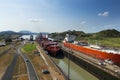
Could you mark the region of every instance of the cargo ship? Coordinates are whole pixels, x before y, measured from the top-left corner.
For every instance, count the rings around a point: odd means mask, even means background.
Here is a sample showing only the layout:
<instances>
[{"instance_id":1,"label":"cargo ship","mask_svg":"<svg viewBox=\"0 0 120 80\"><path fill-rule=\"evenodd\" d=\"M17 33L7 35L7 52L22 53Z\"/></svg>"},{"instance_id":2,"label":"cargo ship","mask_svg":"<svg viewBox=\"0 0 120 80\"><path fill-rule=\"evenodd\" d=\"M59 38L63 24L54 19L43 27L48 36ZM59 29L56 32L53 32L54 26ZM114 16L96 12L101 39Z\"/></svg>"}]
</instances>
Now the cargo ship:
<instances>
[{"instance_id":1,"label":"cargo ship","mask_svg":"<svg viewBox=\"0 0 120 80\"><path fill-rule=\"evenodd\" d=\"M38 36L37 34L36 40L43 48L45 50L49 53L47 54L51 54L50 55L55 57L59 52L60 50L60 48L57 42L56 42L49 40L47 36L45 35L39 34Z\"/></svg>"},{"instance_id":2,"label":"cargo ship","mask_svg":"<svg viewBox=\"0 0 120 80\"><path fill-rule=\"evenodd\" d=\"M104 48L105 47L101 47L97 45L91 45L86 42L78 41L74 41L74 38L72 38L68 35L67 34L63 42L64 46L74 50L82 53L90 56L104 61L109 61L109 62L117 65L120 66L120 50L113 50L112 48L112 50Z\"/></svg>"}]
</instances>

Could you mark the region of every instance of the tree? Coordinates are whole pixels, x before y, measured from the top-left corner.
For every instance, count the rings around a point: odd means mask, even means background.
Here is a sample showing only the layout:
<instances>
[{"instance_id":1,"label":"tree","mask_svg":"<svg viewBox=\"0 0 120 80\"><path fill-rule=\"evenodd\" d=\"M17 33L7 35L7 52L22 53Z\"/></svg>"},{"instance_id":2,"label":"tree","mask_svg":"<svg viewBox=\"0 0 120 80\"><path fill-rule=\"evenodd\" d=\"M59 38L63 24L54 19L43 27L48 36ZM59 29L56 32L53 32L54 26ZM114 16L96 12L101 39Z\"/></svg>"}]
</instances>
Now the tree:
<instances>
[{"instance_id":1,"label":"tree","mask_svg":"<svg viewBox=\"0 0 120 80\"><path fill-rule=\"evenodd\" d=\"M11 38L7 38L6 37L5 42L8 43L12 42L12 39Z\"/></svg>"}]
</instances>

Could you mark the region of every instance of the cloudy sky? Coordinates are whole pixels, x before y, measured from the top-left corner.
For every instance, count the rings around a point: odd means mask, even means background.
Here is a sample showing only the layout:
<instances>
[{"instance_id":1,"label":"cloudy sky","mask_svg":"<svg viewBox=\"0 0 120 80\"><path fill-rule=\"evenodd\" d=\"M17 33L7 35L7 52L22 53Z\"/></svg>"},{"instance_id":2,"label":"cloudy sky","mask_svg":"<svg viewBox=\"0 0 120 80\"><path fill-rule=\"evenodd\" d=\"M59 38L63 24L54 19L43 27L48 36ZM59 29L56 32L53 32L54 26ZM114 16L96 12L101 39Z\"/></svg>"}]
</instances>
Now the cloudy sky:
<instances>
[{"instance_id":1,"label":"cloudy sky","mask_svg":"<svg viewBox=\"0 0 120 80\"><path fill-rule=\"evenodd\" d=\"M120 31L120 0L0 0L0 31L11 30L16 31L25 30L29 30L35 32L62 32L68 30L77 30L84 31L89 33L91 32L95 32L106 29L116 29Z\"/></svg>"}]
</instances>

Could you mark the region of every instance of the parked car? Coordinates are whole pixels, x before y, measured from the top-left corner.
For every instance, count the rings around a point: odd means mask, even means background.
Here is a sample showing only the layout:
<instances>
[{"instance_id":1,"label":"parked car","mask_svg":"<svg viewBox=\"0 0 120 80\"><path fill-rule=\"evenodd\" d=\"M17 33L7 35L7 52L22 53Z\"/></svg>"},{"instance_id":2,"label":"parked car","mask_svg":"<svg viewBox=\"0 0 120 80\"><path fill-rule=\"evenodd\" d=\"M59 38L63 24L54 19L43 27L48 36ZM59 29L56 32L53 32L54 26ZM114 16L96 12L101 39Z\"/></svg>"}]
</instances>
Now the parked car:
<instances>
[{"instance_id":1,"label":"parked car","mask_svg":"<svg viewBox=\"0 0 120 80\"><path fill-rule=\"evenodd\" d=\"M42 73L47 74L49 74L49 71L46 69L42 69Z\"/></svg>"},{"instance_id":2,"label":"parked car","mask_svg":"<svg viewBox=\"0 0 120 80\"><path fill-rule=\"evenodd\" d=\"M30 60L26 59L26 63L27 62Z\"/></svg>"}]
</instances>

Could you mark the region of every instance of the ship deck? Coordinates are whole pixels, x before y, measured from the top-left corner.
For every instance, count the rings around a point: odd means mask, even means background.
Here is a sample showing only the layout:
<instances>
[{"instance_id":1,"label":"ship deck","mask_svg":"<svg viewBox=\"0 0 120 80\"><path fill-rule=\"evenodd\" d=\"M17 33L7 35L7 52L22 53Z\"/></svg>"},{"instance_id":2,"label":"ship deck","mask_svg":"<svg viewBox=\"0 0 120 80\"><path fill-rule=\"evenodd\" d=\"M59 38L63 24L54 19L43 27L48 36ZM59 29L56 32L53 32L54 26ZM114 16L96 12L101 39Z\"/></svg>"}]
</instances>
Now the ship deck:
<instances>
[{"instance_id":1,"label":"ship deck","mask_svg":"<svg viewBox=\"0 0 120 80\"><path fill-rule=\"evenodd\" d=\"M102 65L98 64L102 61L96 58L94 58L85 54L79 52L68 48L63 46L63 44L60 44L61 48L66 51L70 52L70 55L72 52L72 56L73 55L80 58L81 59L82 59L87 62L99 68L100 69L105 71L111 74L112 75L117 77L120 78L120 67L116 65L105 62L104 63L106 64Z\"/></svg>"},{"instance_id":2,"label":"ship deck","mask_svg":"<svg viewBox=\"0 0 120 80\"><path fill-rule=\"evenodd\" d=\"M53 80L66 80L66 77L62 72L50 58L41 47L40 45L36 43L38 51L40 52L40 55L43 60L45 64L45 65L50 73L51 76Z\"/></svg>"},{"instance_id":3,"label":"ship deck","mask_svg":"<svg viewBox=\"0 0 120 80\"><path fill-rule=\"evenodd\" d=\"M105 53L112 54L110 53L115 54L120 54L120 50L117 51L108 49L98 49L92 48L89 46L81 46L87 48L94 50L97 50L103 52L107 52ZM82 45L77 45L80 46Z\"/></svg>"}]
</instances>

